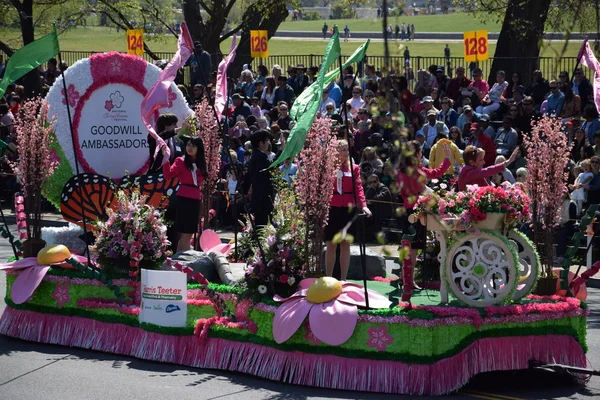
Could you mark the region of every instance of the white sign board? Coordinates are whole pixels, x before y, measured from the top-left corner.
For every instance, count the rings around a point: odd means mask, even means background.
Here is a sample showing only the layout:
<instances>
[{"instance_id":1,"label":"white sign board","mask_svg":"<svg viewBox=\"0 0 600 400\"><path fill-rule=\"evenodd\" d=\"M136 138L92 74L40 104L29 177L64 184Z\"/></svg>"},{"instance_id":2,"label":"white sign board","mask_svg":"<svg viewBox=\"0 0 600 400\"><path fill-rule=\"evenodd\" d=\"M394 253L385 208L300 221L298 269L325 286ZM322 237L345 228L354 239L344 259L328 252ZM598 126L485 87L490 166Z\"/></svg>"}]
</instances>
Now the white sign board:
<instances>
[{"instance_id":1,"label":"white sign board","mask_svg":"<svg viewBox=\"0 0 600 400\"><path fill-rule=\"evenodd\" d=\"M141 280L141 303L139 317L140 323L144 322L169 327L185 327L187 316L187 275L178 271L158 271L142 269Z\"/></svg>"}]
</instances>

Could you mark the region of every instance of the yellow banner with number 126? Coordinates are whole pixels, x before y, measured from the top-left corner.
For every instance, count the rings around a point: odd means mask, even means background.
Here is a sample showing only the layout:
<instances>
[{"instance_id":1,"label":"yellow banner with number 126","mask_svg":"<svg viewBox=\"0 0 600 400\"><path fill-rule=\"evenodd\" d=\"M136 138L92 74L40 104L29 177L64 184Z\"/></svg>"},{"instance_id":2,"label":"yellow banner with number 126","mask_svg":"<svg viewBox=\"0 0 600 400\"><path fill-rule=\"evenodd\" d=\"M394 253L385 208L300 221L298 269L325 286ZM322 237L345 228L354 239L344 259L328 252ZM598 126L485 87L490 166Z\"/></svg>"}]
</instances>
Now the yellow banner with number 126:
<instances>
[{"instance_id":1,"label":"yellow banner with number 126","mask_svg":"<svg viewBox=\"0 0 600 400\"><path fill-rule=\"evenodd\" d=\"M464 32L464 57L466 62L477 61L483 61L489 59L488 42L488 32L485 30L478 31Z\"/></svg>"},{"instance_id":2,"label":"yellow banner with number 126","mask_svg":"<svg viewBox=\"0 0 600 400\"><path fill-rule=\"evenodd\" d=\"M143 37L143 30L127 30L127 53L130 54L136 54L134 55L142 56L144 52Z\"/></svg>"},{"instance_id":3,"label":"yellow banner with number 126","mask_svg":"<svg viewBox=\"0 0 600 400\"><path fill-rule=\"evenodd\" d=\"M255 58L259 57L264 58L268 57L268 30L250 30L251 38L250 42L251 48L251 57Z\"/></svg>"}]
</instances>

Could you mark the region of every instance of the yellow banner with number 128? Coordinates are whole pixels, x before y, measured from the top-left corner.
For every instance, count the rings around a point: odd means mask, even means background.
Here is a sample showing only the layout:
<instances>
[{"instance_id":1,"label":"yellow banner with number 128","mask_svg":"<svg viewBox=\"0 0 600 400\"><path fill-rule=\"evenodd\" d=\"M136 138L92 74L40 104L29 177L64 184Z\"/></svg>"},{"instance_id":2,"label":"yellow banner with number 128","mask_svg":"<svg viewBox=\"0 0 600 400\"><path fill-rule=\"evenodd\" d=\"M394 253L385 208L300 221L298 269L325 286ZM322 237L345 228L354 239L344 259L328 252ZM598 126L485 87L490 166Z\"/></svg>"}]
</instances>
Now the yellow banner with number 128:
<instances>
[{"instance_id":1,"label":"yellow banner with number 128","mask_svg":"<svg viewBox=\"0 0 600 400\"><path fill-rule=\"evenodd\" d=\"M127 30L127 53L130 54L136 54L134 55L142 56L144 52L143 37L143 30Z\"/></svg>"},{"instance_id":2,"label":"yellow banner with number 128","mask_svg":"<svg viewBox=\"0 0 600 400\"><path fill-rule=\"evenodd\" d=\"M478 31L464 32L464 57L466 62L477 61L483 61L489 59L488 42L488 32L485 30Z\"/></svg>"},{"instance_id":3,"label":"yellow banner with number 128","mask_svg":"<svg viewBox=\"0 0 600 400\"><path fill-rule=\"evenodd\" d=\"M259 57L264 58L268 57L268 30L250 30L251 36L250 40L251 50L251 57L255 58Z\"/></svg>"}]
</instances>

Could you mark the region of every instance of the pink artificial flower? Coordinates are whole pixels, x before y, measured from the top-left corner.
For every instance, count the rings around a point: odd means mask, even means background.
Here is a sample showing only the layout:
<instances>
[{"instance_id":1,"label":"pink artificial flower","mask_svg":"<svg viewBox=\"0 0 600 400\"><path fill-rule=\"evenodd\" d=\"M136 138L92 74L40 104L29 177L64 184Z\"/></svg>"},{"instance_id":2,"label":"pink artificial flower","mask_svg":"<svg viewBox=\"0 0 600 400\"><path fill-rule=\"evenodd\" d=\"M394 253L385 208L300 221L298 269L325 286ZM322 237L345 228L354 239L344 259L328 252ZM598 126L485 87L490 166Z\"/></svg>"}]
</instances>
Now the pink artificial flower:
<instances>
[{"instance_id":1,"label":"pink artificial flower","mask_svg":"<svg viewBox=\"0 0 600 400\"><path fill-rule=\"evenodd\" d=\"M277 309L274 317L272 330L275 341L279 344L288 340L299 328L308 315L311 329L316 338L329 345L336 346L345 343L353 334L358 318L358 306L366 307L364 288L357 284L341 281L342 290L340 294L329 301L321 303L312 303L306 298L310 287L318 279L312 278L301 280L298 292L285 299L275 295L274 300L284 303ZM368 289L369 303L370 308L389 308L391 303L385 296Z\"/></svg>"},{"instance_id":2,"label":"pink artificial flower","mask_svg":"<svg viewBox=\"0 0 600 400\"><path fill-rule=\"evenodd\" d=\"M106 99L104 108L108 111L110 112L114 107L112 100L107 100Z\"/></svg>"},{"instance_id":3,"label":"pink artificial flower","mask_svg":"<svg viewBox=\"0 0 600 400\"><path fill-rule=\"evenodd\" d=\"M283 284L286 284L287 283L289 278L288 275L284 274L282 274L279 278L279 282Z\"/></svg>"},{"instance_id":4,"label":"pink artificial flower","mask_svg":"<svg viewBox=\"0 0 600 400\"><path fill-rule=\"evenodd\" d=\"M167 106L168 108L172 108L173 104L173 101L176 100L177 96L176 93L173 92L171 87L169 87L168 92L168 102Z\"/></svg>"},{"instance_id":5,"label":"pink artificial flower","mask_svg":"<svg viewBox=\"0 0 600 400\"><path fill-rule=\"evenodd\" d=\"M367 341L367 347L375 348L379 351L385 351L387 346L392 344L393 340L392 336L388 334L387 330L387 326L383 325L377 328L373 327L368 329L369 338Z\"/></svg>"},{"instance_id":6,"label":"pink artificial flower","mask_svg":"<svg viewBox=\"0 0 600 400\"><path fill-rule=\"evenodd\" d=\"M76 91L74 85L70 84L67 89L67 95L69 102L70 107L74 108L76 105L80 97L80 92ZM65 93L64 88L60 91L63 96L62 103L66 105Z\"/></svg>"},{"instance_id":7,"label":"pink artificial flower","mask_svg":"<svg viewBox=\"0 0 600 400\"><path fill-rule=\"evenodd\" d=\"M65 304L69 302L70 301L69 290L69 285L57 284L54 291L52 295L52 298L56 301L57 305L57 307L61 308Z\"/></svg>"}]
</instances>

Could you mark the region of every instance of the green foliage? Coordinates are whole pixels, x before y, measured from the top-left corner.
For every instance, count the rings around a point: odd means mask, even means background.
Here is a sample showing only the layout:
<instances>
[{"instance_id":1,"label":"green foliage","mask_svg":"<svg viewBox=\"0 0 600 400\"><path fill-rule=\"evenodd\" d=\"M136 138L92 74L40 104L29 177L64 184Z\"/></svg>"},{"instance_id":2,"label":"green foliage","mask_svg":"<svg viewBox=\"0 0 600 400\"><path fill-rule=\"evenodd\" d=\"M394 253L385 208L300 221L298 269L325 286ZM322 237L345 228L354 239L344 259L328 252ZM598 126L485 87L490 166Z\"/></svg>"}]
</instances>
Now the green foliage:
<instances>
[{"instance_id":1,"label":"green foliage","mask_svg":"<svg viewBox=\"0 0 600 400\"><path fill-rule=\"evenodd\" d=\"M302 15L302 19L307 21L311 21L320 20L322 19L320 13L319 13L315 11L307 11L309 12L304 12Z\"/></svg>"},{"instance_id":2,"label":"green foliage","mask_svg":"<svg viewBox=\"0 0 600 400\"><path fill-rule=\"evenodd\" d=\"M340 0L331 6L331 14L333 15L333 19L342 19L353 18L355 17L355 13L352 7L350 2L342 0Z\"/></svg>"}]
</instances>

